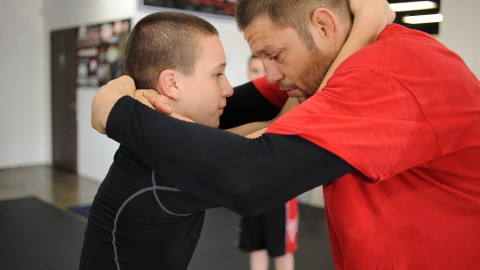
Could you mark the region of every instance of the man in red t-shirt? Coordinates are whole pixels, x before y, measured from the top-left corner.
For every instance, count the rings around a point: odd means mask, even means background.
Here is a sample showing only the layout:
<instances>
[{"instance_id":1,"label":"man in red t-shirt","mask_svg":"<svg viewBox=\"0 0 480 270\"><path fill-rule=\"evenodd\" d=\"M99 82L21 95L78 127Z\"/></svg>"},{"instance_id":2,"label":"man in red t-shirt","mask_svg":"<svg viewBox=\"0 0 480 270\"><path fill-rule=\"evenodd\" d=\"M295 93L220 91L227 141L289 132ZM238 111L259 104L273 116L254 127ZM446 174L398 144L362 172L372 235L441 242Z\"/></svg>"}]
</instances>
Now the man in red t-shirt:
<instances>
[{"instance_id":1,"label":"man in red t-shirt","mask_svg":"<svg viewBox=\"0 0 480 270\"><path fill-rule=\"evenodd\" d=\"M341 269L361 268L372 269L376 266L391 266L395 269L471 269L475 265L480 266L480 146L480 88L478 80L465 66L464 62L429 35L392 24L385 30L375 43L346 60L324 88L291 112L272 124L267 133L300 136L333 153L354 167L357 172L345 175L324 188L331 240L336 266Z\"/></svg>"},{"instance_id":2,"label":"man in red t-shirt","mask_svg":"<svg viewBox=\"0 0 480 270\"><path fill-rule=\"evenodd\" d=\"M317 91L327 71L347 38L356 38L350 34L351 23L346 0L326 1L302 0L293 5L288 1L256 1L239 0L237 7L236 20L253 52L262 59L267 72L266 79L255 82L256 87L269 100L284 100L289 96L304 102L274 122L261 138L250 140L169 118L146 108L129 97L115 98L116 103L106 119L92 122L100 130L106 127L107 135L131 147L148 165L167 164L171 171L163 171L168 176L177 172L172 183L184 191L216 202L240 213L253 214L270 209L313 187L323 184L330 237L336 269L477 269L480 264L480 82L457 55L428 35L397 25L388 26L374 43L353 55L341 64L322 90ZM94 102L94 109L109 103L101 97ZM275 90L266 82L278 84L282 92ZM208 159L201 153L209 148ZM188 156L180 153L188 150Z\"/></svg>"}]
</instances>

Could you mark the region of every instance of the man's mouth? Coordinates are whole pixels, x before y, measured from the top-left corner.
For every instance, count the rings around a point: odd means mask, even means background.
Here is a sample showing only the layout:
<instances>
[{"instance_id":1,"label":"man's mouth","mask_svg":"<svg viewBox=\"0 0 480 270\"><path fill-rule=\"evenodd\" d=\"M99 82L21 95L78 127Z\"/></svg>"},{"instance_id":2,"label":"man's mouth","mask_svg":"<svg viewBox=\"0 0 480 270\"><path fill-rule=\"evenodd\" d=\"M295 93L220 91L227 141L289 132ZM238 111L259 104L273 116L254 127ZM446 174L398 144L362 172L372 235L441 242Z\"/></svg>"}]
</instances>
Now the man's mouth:
<instances>
[{"instance_id":1,"label":"man's mouth","mask_svg":"<svg viewBox=\"0 0 480 270\"><path fill-rule=\"evenodd\" d=\"M285 91L289 97L298 97L302 96L302 93L297 89L289 89L287 90L283 90L281 91Z\"/></svg>"},{"instance_id":2,"label":"man's mouth","mask_svg":"<svg viewBox=\"0 0 480 270\"><path fill-rule=\"evenodd\" d=\"M282 88L282 91L285 91L290 98L297 98L297 99L301 104L306 99L304 95L300 90L296 89L292 89L284 90Z\"/></svg>"},{"instance_id":3,"label":"man's mouth","mask_svg":"<svg viewBox=\"0 0 480 270\"><path fill-rule=\"evenodd\" d=\"M289 89L291 90L285 90L288 96L291 97L295 97L296 95L294 89Z\"/></svg>"}]
</instances>

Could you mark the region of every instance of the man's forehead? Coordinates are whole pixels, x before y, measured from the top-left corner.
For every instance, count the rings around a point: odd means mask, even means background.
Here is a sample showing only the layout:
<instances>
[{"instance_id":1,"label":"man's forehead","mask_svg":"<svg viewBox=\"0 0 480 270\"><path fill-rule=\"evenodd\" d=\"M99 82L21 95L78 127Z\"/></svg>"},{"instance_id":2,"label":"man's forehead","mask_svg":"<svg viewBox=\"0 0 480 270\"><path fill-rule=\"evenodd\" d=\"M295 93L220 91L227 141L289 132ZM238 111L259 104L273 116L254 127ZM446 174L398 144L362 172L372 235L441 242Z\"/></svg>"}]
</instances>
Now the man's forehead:
<instances>
[{"instance_id":1,"label":"man's forehead","mask_svg":"<svg viewBox=\"0 0 480 270\"><path fill-rule=\"evenodd\" d=\"M270 40L272 40L273 32L272 34L273 27L271 26L271 22L263 19L257 19L246 28L245 27L244 36L245 40L247 41L251 48L254 53L261 49L258 47L263 47L268 46Z\"/></svg>"},{"instance_id":2,"label":"man's forehead","mask_svg":"<svg viewBox=\"0 0 480 270\"><path fill-rule=\"evenodd\" d=\"M254 25L250 28L245 30L244 36L251 49L252 53L259 57L266 53L274 53L279 51L283 48L289 43L289 39L295 36L296 34L293 28L284 28L274 27L270 24L260 24Z\"/></svg>"}]
</instances>

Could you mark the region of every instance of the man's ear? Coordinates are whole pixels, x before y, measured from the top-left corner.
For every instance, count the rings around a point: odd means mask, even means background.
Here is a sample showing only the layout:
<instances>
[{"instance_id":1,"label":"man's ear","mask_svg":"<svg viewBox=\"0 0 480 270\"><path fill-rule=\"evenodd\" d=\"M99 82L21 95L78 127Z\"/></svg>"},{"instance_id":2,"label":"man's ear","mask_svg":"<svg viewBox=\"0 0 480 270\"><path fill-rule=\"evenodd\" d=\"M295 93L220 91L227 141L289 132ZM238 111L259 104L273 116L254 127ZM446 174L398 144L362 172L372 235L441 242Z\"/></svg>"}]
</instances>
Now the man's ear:
<instances>
[{"instance_id":1,"label":"man's ear","mask_svg":"<svg viewBox=\"0 0 480 270\"><path fill-rule=\"evenodd\" d=\"M181 92L179 88L179 84L180 76L181 76L178 71L167 69L168 70L164 70L159 74L158 79L158 83L162 92L162 94L174 100L176 100L180 99L180 96Z\"/></svg>"},{"instance_id":2,"label":"man's ear","mask_svg":"<svg viewBox=\"0 0 480 270\"><path fill-rule=\"evenodd\" d=\"M311 26L314 32L314 35L319 37L322 39L328 39L334 41L339 37L339 31L337 18L335 14L330 10L326 8L318 8L313 11L311 18Z\"/></svg>"}]
</instances>

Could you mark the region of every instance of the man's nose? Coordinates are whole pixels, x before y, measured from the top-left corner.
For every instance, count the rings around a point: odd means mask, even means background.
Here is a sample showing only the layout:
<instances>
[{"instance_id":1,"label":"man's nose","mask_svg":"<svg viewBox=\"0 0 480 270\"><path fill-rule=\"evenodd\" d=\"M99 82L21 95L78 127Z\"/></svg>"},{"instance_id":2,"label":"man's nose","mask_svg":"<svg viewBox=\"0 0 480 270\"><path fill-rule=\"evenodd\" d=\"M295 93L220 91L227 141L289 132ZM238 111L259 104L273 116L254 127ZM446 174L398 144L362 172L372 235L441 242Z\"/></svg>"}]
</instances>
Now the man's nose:
<instances>
[{"instance_id":1,"label":"man's nose","mask_svg":"<svg viewBox=\"0 0 480 270\"><path fill-rule=\"evenodd\" d=\"M263 62L265 70L266 76L267 81L271 84L281 81L284 77L283 75L277 67L276 64L269 60L267 60Z\"/></svg>"}]
</instances>

